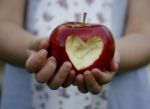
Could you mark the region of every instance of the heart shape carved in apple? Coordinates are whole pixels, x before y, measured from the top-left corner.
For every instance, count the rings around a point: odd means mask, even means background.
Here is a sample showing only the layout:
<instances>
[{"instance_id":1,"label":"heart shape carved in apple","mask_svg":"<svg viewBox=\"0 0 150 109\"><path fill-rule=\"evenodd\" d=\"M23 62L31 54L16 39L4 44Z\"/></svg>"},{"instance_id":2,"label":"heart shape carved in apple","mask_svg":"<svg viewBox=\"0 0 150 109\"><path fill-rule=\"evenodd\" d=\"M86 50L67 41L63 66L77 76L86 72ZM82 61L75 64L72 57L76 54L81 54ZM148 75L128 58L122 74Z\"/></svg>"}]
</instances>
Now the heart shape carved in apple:
<instances>
[{"instance_id":1,"label":"heart shape carved in apple","mask_svg":"<svg viewBox=\"0 0 150 109\"><path fill-rule=\"evenodd\" d=\"M68 55L68 56L72 63L75 67L75 68L79 70L83 68L85 68L93 64L99 57L103 49L103 45L104 45L101 39L100 38L100 37L93 36L95 37L93 37L87 41L86 42L81 39L80 37L76 36L68 36L68 39L67 37L65 48L66 46L66 52Z\"/></svg>"}]
</instances>

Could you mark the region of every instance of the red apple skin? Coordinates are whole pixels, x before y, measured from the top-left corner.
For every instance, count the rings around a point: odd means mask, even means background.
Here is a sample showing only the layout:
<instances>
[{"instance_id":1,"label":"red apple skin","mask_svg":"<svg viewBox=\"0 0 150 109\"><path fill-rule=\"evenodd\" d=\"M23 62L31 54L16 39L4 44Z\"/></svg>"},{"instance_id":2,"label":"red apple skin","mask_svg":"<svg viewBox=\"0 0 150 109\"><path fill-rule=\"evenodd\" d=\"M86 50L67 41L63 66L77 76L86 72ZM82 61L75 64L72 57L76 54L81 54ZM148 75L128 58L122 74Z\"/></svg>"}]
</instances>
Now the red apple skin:
<instances>
[{"instance_id":1,"label":"red apple skin","mask_svg":"<svg viewBox=\"0 0 150 109\"><path fill-rule=\"evenodd\" d=\"M57 62L57 69L61 66L63 62L67 61L71 62L66 52L65 47L67 37L71 35L78 36L85 42L89 40L91 37L95 36L100 37L100 38L103 42L104 45L103 46L102 52L97 60L91 65L86 68L81 68L83 69L77 70L73 65L73 69L78 73L82 73L87 70L90 70L94 68L98 68L102 71L104 71L108 70L110 64L114 55L115 47L115 43L111 32L106 26L97 24L85 24L78 22L67 22L65 23L60 25L55 28L51 34L49 39L49 43L50 45L48 50L49 54L49 56L53 56L56 58Z\"/></svg>"}]
</instances>

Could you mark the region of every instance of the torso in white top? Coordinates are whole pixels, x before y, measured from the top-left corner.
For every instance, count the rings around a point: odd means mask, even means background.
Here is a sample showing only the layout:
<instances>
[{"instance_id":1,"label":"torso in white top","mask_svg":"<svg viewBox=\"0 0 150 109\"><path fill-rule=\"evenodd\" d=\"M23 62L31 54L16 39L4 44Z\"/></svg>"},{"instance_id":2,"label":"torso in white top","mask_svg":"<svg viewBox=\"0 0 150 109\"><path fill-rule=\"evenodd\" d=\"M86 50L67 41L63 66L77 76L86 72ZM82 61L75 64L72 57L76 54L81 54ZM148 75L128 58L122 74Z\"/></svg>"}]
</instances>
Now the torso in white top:
<instances>
[{"instance_id":1,"label":"torso in white top","mask_svg":"<svg viewBox=\"0 0 150 109\"><path fill-rule=\"evenodd\" d=\"M110 29L111 27L111 23L112 15L111 17L112 9L112 0L30 0L29 3L28 16L27 29L33 33L36 34L41 37L49 36L52 30L58 25L64 22L69 21L82 21L83 13L87 11L88 14L86 22L91 23L101 23L107 25ZM78 91L76 87L72 86L68 88L65 89L61 88L55 91L50 90L46 85L40 85L35 81L33 76L33 82L32 86L33 94L33 105L34 109L87 109L106 109L107 101L107 93L106 88L101 95L94 96L89 93L87 94L83 94Z\"/></svg>"}]
</instances>

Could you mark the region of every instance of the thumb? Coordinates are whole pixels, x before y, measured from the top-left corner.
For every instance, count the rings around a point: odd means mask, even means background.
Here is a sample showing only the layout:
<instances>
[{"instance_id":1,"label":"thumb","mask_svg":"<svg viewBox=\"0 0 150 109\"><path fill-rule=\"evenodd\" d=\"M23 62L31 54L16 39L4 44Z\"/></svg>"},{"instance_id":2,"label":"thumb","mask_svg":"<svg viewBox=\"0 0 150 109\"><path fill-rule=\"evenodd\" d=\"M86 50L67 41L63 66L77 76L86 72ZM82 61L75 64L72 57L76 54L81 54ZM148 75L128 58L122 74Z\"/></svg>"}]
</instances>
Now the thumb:
<instances>
[{"instance_id":1,"label":"thumb","mask_svg":"<svg viewBox=\"0 0 150 109\"><path fill-rule=\"evenodd\" d=\"M118 70L119 65L118 65L120 61L120 55L118 51L115 51L115 54L111 62L110 67L110 71L117 72Z\"/></svg>"},{"instance_id":2,"label":"thumb","mask_svg":"<svg viewBox=\"0 0 150 109\"><path fill-rule=\"evenodd\" d=\"M42 38L37 37L33 38L33 39L30 43L28 47L28 50L38 51L42 49L47 49L49 45L49 41L48 38Z\"/></svg>"},{"instance_id":3,"label":"thumb","mask_svg":"<svg viewBox=\"0 0 150 109\"><path fill-rule=\"evenodd\" d=\"M48 54L46 50L44 49L43 49L38 52L32 52L27 60L25 65L27 70L32 73L33 73L39 70L46 62L47 58L47 54Z\"/></svg>"}]
</instances>

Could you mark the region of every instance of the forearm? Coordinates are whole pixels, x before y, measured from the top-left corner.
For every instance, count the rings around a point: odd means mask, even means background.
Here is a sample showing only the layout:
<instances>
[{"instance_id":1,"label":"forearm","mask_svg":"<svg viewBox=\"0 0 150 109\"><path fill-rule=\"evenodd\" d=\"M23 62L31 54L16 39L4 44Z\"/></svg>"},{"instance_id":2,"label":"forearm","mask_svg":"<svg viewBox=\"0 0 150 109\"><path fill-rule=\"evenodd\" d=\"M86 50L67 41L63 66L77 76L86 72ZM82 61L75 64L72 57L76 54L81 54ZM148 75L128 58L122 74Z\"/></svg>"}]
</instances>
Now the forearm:
<instances>
[{"instance_id":1,"label":"forearm","mask_svg":"<svg viewBox=\"0 0 150 109\"><path fill-rule=\"evenodd\" d=\"M118 40L117 40L116 44L118 52L120 53L120 60L119 67L119 71L126 71L131 70L142 67L143 66L149 63L150 61L150 37L141 33L132 33L134 34L130 34L124 35L126 36L122 38Z\"/></svg>"},{"instance_id":2,"label":"forearm","mask_svg":"<svg viewBox=\"0 0 150 109\"><path fill-rule=\"evenodd\" d=\"M25 64L25 60L26 62L27 56L26 51L29 44L33 39L34 38L32 34L29 33L24 30L18 25L17 24L5 21L1 23L0 24L0 59L6 62L10 63L14 65L20 66L24 66Z\"/></svg>"}]
</instances>

